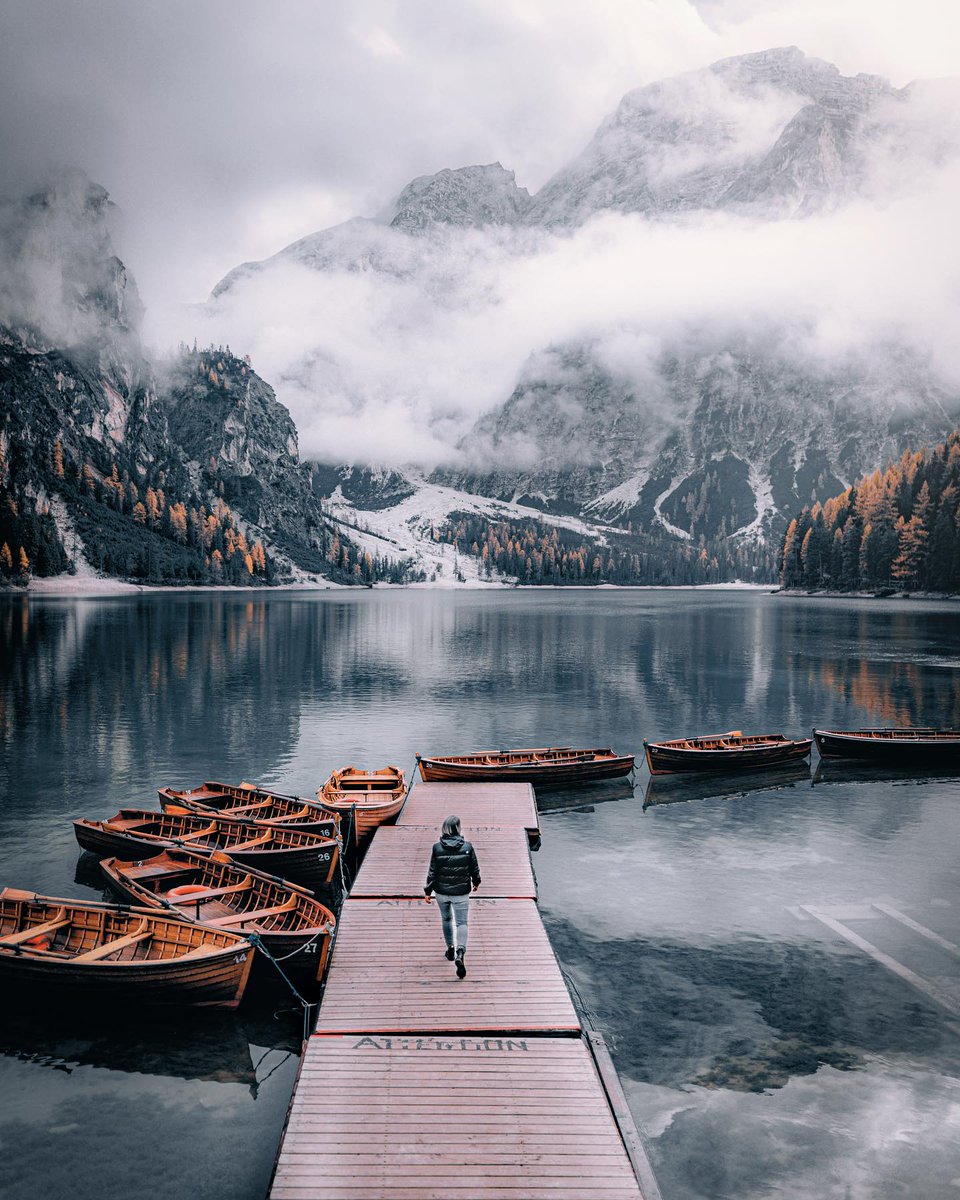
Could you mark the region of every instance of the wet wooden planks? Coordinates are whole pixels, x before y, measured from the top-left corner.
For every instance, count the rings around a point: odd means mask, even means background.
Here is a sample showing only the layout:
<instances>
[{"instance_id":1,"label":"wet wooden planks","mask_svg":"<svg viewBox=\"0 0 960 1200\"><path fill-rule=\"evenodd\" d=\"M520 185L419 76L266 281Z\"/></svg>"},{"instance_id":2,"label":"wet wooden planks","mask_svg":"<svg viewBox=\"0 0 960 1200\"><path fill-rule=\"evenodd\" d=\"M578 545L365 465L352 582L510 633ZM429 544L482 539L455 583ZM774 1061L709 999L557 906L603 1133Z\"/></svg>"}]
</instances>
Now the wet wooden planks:
<instances>
[{"instance_id":1,"label":"wet wooden planks","mask_svg":"<svg viewBox=\"0 0 960 1200\"><path fill-rule=\"evenodd\" d=\"M438 830L447 816L458 815L463 826L524 827L532 838L539 835L539 822L534 788L526 783L419 783L412 788L398 820L397 825L428 825Z\"/></svg>"},{"instance_id":2,"label":"wet wooden planks","mask_svg":"<svg viewBox=\"0 0 960 1200\"><path fill-rule=\"evenodd\" d=\"M542 1037L401 1037L380 1035L311 1038L302 1067L270 1195L275 1200L641 1200L640 1190L587 1046L578 1039Z\"/></svg>"},{"instance_id":3,"label":"wet wooden planks","mask_svg":"<svg viewBox=\"0 0 960 1200\"><path fill-rule=\"evenodd\" d=\"M432 846L440 834L435 826L408 825L380 828L371 844L351 891L351 897L422 897ZM479 895L486 898L518 897L535 899L537 894L527 836L524 829L463 825L463 834L475 846L482 879Z\"/></svg>"},{"instance_id":4,"label":"wet wooden planks","mask_svg":"<svg viewBox=\"0 0 960 1200\"><path fill-rule=\"evenodd\" d=\"M317 1027L318 1033L440 1031L462 1032L535 1030L578 1034L580 1025L555 956L533 900L471 899L466 980L457 980L452 964L444 956L445 947L437 905L420 900L348 900L344 905Z\"/></svg>"}]
</instances>

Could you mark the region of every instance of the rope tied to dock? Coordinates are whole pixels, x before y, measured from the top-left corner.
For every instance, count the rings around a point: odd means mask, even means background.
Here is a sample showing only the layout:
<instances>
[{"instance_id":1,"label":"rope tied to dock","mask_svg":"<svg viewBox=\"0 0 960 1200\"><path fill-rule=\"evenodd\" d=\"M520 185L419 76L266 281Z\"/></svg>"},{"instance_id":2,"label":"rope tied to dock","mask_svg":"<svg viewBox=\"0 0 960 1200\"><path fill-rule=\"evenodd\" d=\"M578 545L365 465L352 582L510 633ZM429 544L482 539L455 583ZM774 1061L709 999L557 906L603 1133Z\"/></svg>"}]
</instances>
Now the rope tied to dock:
<instances>
[{"instance_id":1,"label":"rope tied to dock","mask_svg":"<svg viewBox=\"0 0 960 1200\"><path fill-rule=\"evenodd\" d=\"M309 1038L310 1016L313 1005L302 996L281 966L281 962L302 951L306 947L301 947L281 959L277 958L269 951L258 933L249 933L245 935L252 946L271 962L301 1006L303 1015L303 1042ZM311 945L320 937L324 935L329 931L325 928L305 945Z\"/></svg>"}]
</instances>

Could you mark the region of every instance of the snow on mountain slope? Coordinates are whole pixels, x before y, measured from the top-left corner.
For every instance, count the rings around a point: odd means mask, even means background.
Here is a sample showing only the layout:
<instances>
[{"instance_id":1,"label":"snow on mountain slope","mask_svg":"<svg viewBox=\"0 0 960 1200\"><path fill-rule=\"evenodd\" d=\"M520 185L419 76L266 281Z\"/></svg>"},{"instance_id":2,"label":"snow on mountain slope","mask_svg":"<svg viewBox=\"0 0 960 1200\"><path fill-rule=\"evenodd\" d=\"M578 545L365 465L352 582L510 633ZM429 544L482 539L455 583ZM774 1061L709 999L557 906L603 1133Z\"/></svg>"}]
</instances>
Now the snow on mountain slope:
<instances>
[{"instance_id":1,"label":"snow on mountain slope","mask_svg":"<svg viewBox=\"0 0 960 1200\"><path fill-rule=\"evenodd\" d=\"M616 527L599 525L573 517L547 513L525 505L489 499L453 488L436 484L415 476L407 476L412 493L393 506L374 510L359 507L345 498L339 486L323 504L325 512L345 527L351 540L374 555L413 559L416 567L425 571L429 581L440 586L454 586L463 582L476 586L500 586L512 580L486 580L482 575L478 559L457 554L453 546L435 539L434 532L440 532L454 513L472 513L492 519L533 520L567 529L586 536L599 545L606 545L606 535Z\"/></svg>"}]
</instances>

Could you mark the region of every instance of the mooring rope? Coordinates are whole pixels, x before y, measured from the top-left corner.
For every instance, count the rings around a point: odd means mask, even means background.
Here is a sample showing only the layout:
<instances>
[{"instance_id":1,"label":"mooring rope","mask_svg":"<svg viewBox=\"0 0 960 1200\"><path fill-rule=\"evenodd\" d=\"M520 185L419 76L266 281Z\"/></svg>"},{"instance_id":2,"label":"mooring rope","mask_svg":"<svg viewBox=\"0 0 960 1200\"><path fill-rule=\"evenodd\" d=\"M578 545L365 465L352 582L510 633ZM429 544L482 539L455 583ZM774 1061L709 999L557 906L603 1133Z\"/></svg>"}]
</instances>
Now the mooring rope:
<instances>
[{"instance_id":1,"label":"mooring rope","mask_svg":"<svg viewBox=\"0 0 960 1200\"><path fill-rule=\"evenodd\" d=\"M279 964L284 961L292 955L287 955L280 959L275 958L266 947L263 942L260 933L249 933L244 935L253 947L261 952L275 967L295 998L301 1006L303 1014L303 1042L309 1037L310 1009L314 1006L304 998Z\"/></svg>"}]
</instances>

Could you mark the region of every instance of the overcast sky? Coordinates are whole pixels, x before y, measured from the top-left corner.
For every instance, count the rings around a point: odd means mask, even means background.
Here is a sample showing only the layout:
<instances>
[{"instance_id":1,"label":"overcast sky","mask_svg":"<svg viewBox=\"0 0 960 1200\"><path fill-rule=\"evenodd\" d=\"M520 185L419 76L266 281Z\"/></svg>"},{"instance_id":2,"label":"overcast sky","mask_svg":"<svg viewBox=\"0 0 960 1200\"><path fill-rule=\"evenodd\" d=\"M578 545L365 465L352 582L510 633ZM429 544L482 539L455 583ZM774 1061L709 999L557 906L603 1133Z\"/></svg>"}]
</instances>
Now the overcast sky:
<instances>
[{"instance_id":1,"label":"overcast sky","mask_svg":"<svg viewBox=\"0 0 960 1200\"><path fill-rule=\"evenodd\" d=\"M846 73L877 72L902 85L915 77L957 74L960 61L960 6L952 0L601 0L292 0L268 4L259 0L0 0L0 190L20 192L51 167L74 164L105 185L126 215L122 250L149 307L202 298L225 272L240 261L266 256L299 236L356 215L374 215L413 177L451 166L500 160L532 191L579 150L626 90L656 78L700 66L724 56L790 43L834 62Z\"/></svg>"}]
</instances>

